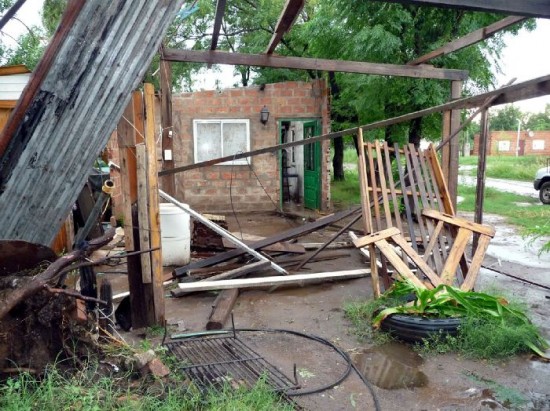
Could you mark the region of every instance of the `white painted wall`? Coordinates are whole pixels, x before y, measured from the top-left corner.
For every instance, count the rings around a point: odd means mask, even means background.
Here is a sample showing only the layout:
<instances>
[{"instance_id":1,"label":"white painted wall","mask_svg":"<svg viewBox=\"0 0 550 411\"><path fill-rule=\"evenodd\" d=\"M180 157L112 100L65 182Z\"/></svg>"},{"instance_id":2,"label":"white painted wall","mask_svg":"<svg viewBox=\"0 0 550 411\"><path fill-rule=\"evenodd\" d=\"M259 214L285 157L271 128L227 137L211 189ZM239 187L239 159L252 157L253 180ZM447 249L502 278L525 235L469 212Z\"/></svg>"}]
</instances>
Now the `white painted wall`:
<instances>
[{"instance_id":1,"label":"white painted wall","mask_svg":"<svg viewBox=\"0 0 550 411\"><path fill-rule=\"evenodd\" d=\"M30 73L26 73L22 74L17 74L2 76L0 76L0 100L18 100L24 88L28 82L30 77Z\"/></svg>"}]
</instances>

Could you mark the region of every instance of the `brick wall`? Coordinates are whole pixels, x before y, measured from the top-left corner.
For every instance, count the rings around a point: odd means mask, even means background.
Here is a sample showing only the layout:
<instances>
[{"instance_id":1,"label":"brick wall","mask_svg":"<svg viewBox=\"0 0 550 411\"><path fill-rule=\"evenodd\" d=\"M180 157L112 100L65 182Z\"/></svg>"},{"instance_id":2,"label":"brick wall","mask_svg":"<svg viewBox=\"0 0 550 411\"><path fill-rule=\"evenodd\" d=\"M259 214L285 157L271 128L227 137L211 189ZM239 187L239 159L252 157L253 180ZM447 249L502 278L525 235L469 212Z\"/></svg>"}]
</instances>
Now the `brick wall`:
<instances>
[{"instance_id":1,"label":"brick wall","mask_svg":"<svg viewBox=\"0 0 550 411\"><path fill-rule=\"evenodd\" d=\"M525 130L521 130L519 138L520 144L524 144L523 155L533 155L550 156L550 131L532 131L532 136ZM494 131L490 132L489 141L489 148L488 155L516 156L517 137L517 131ZM474 135L474 141L473 154L478 156L479 150L479 134ZM499 142L508 140L509 150L505 150L499 149ZM539 144L539 149L534 147ZM541 144L544 148L540 148Z\"/></svg>"},{"instance_id":2,"label":"brick wall","mask_svg":"<svg viewBox=\"0 0 550 411\"><path fill-rule=\"evenodd\" d=\"M174 156L175 167L192 164L194 160L193 119L248 119L250 123L250 150L279 144L279 119L317 119L321 121L323 134L330 131L329 105L328 91L324 79L311 82L292 82L269 84L262 87L237 88L218 91L204 91L174 95L172 100L174 129ZM258 179L247 165L219 165L192 170L175 175L176 198L201 211L219 212L231 210L232 202L236 211L273 210L279 201L280 182L277 153L270 153L249 158L251 165ZM328 155L330 144L327 140L323 143L322 178L322 209L328 209L330 205L330 177L329 173L330 159ZM264 125L259 121L260 111L264 105L268 107L270 114L268 123Z\"/></svg>"}]
</instances>

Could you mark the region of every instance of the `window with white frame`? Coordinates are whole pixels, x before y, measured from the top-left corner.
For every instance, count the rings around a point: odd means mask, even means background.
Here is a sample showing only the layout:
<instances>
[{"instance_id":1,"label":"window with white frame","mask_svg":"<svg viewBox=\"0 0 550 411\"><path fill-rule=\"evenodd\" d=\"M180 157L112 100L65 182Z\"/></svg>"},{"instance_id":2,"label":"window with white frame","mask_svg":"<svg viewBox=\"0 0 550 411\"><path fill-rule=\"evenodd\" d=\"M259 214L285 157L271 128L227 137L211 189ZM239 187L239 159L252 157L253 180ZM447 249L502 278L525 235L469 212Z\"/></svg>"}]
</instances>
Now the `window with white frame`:
<instances>
[{"instance_id":1,"label":"window with white frame","mask_svg":"<svg viewBox=\"0 0 550 411\"><path fill-rule=\"evenodd\" d=\"M229 156L250 150L250 143L249 120L245 119L210 119L208 120L193 120L194 150L194 157L195 163L222 157ZM248 164L246 158L225 162L219 164L226 165L244 165Z\"/></svg>"},{"instance_id":2,"label":"window with white frame","mask_svg":"<svg viewBox=\"0 0 550 411\"><path fill-rule=\"evenodd\" d=\"M533 150L544 150L545 146L545 141L543 140L533 140L532 145Z\"/></svg>"},{"instance_id":3,"label":"window with white frame","mask_svg":"<svg viewBox=\"0 0 550 411\"><path fill-rule=\"evenodd\" d=\"M503 141L499 141L498 144L498 151L502 152L505 151L510 151L510 141L505 140Z\"/></svg>"}]
</instances>

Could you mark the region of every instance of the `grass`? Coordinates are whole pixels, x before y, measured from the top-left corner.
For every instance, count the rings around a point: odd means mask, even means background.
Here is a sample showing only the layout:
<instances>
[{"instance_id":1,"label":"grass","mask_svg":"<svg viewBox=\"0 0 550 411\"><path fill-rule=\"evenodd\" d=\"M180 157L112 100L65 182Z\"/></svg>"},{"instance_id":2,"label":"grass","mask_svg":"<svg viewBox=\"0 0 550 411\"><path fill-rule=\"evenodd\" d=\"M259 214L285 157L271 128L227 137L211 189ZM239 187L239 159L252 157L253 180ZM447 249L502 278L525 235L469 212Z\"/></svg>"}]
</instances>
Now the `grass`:
<instances>
[{"instance_id":1,"label":"grass","mask_svg":"<svg viewBox=\"0 0 550 411\"><path fill-rule=\"evenodd\" d=\"M492 380L481 377L474 373L469 372L465 375L476 383L487 386L491 391L495 399L501 403L505 407L509 409L519 409L529 401L528 398L518 391L512 388L504 386Z\"/></svg>"},{"instance_id":2,"label":"grass","mask_svg":"<svg viewBox=\"0 0 550 411\"><path fill-rule=\"evenodd\" d=\"M506 358L521 353L530 351L533 345L543 349L544 342L537 327L528 320L528 314L524 305L516 303L509 303L501 297L480 293L473 293L459 292L457 302L468 296L468 302L464 307L470 306L464 322L459 328L457 337L441 334L434 334L428 339L424 339L422 344L417 344L414 348L426 354L438 354L450 352L457 352L467 357L486 359ZM367 339L378 345L387 342L391 337L371 325L385 312L379 313L382 308L393 312L392 307L403 305L403 299L391 293L387 293L378 299L344 305L345 314L353 324L353 332L361 339ZM449 297L437 292L435 297L430 295L430 301L425 308L432 307L429 311L433 314L433 309L452 312L458 309L451 300L445 301ZM408 306L409 310L418 311L418 306ZM495 300L501 305L499 309L493 307ZM425 305L420 295L418 304ZM401 287L403 291L407 291L408 287Z\"/></svg>"},{"instance_id":3,"label":"grass","mask_svg":"<svg viewBox=\"0 0 550 411\"><path fill-rule=\"evenodd\" d=\"M533 182L537 170L547 165L547 158L543 156L488 156L486 173L487 177L505 179ZM471 156L469 157L460 157L459 162L460 165L477 165L478 161L478 156ZM467 174L476 176L475 168Z\"/></svg>"},{"instance_id":4,"label":"grass","mask_svg":"<svg viewBox=\"0 0 550 411\"><path fill-rule=\"evenodd\" d=\"M532 236L541 237L550 236L550 207L542 204L535 198L518 195L511 193L502 192L491 188L486 188L485 193L484 212L504 216L507 222L520 228L521 233L526 236ZM458 195L465 199L458 206L458 210L472 212L475 210L475 187L458 186ZM542 251L550 251L547 244ZM517 203L525 203L530 206L521 206Z\"/></svg>"},{"instance_id":5,"label":"grass","mask_svg":"<svg viewBox=\"0 0 550 411\"><path fill-rule=\"evenodd\" d=\"M236 389L226 386L221 391L212 391L203 396L197 390L182 383L167 383L160 380L144 382L138 387L130 389L121 387L120 380L125 380L128 376L117 378L110 377L94 378L93 373L85 372L75 376L66 377L54 369L47 372L44 378L40 380L28 374L22 374L18 377L8 379L0 388L0 409L7 411L20 411L40 409L42 411L55 411L63 409L94 410L105 410L109 409L140 411L150 410L159 411L171 410L208 411L243 411L293 410L291 406L281 401L261 379L253 389L240 388Z\"/></svg>"},{"instance_id":6,"label":"grass","mask_svg":"<svg viewBox=\"0 0 550 411\"><path fill-rule=\"evenodd\" d=\"M345 170L345 181L332 181L331 188L331 195L333 203L336 207L345 207L347 206L361 203L360 189L358 172L353 170Z\"/></svg>"}]
</instances>

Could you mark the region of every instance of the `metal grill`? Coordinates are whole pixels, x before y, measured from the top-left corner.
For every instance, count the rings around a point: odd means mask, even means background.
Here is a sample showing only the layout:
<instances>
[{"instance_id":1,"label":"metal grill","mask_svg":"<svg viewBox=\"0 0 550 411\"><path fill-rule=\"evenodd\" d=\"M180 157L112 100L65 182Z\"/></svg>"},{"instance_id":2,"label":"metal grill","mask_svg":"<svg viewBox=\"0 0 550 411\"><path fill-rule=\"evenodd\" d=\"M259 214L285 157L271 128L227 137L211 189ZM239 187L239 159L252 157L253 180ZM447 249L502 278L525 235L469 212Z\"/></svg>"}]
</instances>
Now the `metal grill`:
<instances>
[{"instance_id":1,"label":"metal grill","mask_svg":"<svg viewBox=\"0 0 550 411\"><path fill-rule=\"evenodd\" d=\"M224 384L236 388L243 386L252 388L262 376L268 385L278 392L284 392L290 389L298 388L296 384L242 341L235 337L221 337L217 338L194 338L165 344L170 352L183 363L180 369L202 389L221 388Z\"/></svg>"}]
</instances>

